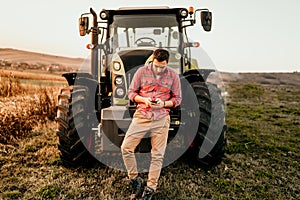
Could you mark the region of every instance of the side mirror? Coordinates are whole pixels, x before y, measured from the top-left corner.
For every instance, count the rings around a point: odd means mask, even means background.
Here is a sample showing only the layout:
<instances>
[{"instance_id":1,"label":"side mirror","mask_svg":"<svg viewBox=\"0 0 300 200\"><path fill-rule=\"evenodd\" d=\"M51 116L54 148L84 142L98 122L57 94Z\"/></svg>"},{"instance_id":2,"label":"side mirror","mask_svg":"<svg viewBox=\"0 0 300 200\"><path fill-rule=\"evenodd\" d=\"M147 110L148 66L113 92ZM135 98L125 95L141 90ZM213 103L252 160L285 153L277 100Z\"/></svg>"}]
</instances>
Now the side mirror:
<instances>
[{"instance_id":1,"label":"side mirror","mask_svg":"<svg viewBox=\"0 0 300 200\"><path fill-rule=\"evenodd\" d=\"M89 18L87 17L82 17L80 18L79 19L79 28L80 36L85 36L87 34L89 26Z\"/></svg>"},{"instance_id":2,"label":"side mirror","mask_svg":"<svg viewBox=\"0 0 300 200\"><path fill-rule=\"evenodd\" d=\"M211 31L212 23L212 13L208 11L202 11L201 14L201 22L204 29L204 30L208 32L209 31Z\"/></svg>"}]
</instances>

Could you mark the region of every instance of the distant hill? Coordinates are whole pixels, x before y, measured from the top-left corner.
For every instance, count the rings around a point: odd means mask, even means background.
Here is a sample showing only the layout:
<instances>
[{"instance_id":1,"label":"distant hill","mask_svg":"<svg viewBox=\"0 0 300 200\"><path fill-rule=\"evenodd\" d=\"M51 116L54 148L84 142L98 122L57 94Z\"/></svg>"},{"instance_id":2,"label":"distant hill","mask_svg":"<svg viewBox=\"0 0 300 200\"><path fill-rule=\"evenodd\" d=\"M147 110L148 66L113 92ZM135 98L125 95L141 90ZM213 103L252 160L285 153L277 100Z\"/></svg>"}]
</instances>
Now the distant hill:
<instances>
[{"instance_id":1,"label":"distant hill","mask_svg":"<svg viewBox=\"0 0 300 200\"><path fill-rule=\"evenodd\" d=\"M8 48L0 48L0 68L1 66L1 61L5 60L11 63L26 63L30 65L59 65L59 67L65 66L71 68L74 70L79 69L82 64L84 60L83 58L75 58L59 56L40 53L27 51ZM222 72L221 75L222 81L227 82L252 82L260 84L279 85L283 85L300 86L300 72L288 73L289 72L283 73L232 73Z\"/></svg>"},{"instance_id":2,"label":"distant hill","mask_svg":"<svg viewBox=\"0 0 300 200\"><path fill-rule=\"evenodd\" d=\"M27 51L8 48L0 48L0 60L4 60L8 61L12 63L18 63L16 62L23 63L27 63L31 65L40 64L49 65L53 65L57 64L63 66L67 66L69 67L78 69L85 59L81 58L74 58L59 56L40 53Z\"/></svg>"},{"instance_id":3,"label":"distant hill","mask_svg":"<svg viewBox=\"0 0 300 200\"><path fill-rule=\"evenodd\" d=\"M263 72L257 73L227 73L223 72L222 75L222 79L226 84L226 82L247 83L254 83L266 85L284 85L295 86L299 87L300 85L300 73L298 72L288 73L290 72L283 72L261 73Z\"/></svg>"}]
</instances>

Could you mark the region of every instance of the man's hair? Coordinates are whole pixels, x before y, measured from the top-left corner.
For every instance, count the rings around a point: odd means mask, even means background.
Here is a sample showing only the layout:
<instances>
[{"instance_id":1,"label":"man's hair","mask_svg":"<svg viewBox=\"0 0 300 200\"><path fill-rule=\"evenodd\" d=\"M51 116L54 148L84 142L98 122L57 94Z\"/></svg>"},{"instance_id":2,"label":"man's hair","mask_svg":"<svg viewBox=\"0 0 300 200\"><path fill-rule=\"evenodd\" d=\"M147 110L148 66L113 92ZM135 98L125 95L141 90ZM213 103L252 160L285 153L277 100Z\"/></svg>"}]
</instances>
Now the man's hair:
<instances>
[{"instance_id":1,"label":"man's hair","mask_svg":"<svg viewBox=\"0 0 300 200\"><path fill-rule=\"evenodd\" d=\"M157 61L161 62L166 60L168 64L169 58L169 52L167 50L163 49L156 49L153 54L153 60L156 59L157 59Z\"/></svg>"}]
</instances>

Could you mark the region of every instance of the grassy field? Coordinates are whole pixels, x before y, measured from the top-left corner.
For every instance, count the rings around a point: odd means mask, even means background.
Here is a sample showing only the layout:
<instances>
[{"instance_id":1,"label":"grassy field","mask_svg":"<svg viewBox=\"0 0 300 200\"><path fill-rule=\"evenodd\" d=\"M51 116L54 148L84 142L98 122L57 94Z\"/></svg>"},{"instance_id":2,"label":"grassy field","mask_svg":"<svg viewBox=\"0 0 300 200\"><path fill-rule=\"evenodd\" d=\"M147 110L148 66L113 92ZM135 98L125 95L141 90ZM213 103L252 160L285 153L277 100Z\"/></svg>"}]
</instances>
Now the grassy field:
<instances>
[{"instance_id":1,"label":"grassy field","mask_svg":"<svg viewBox=\"0 0 300 200\"><path fill-rule=\"evenodd\" d=\"M159 183L159 187L154 199L256 199L300 199L300 87L285 85L265 85L246 82L230 82L226 84L226 89L229 95L226 100L227 120L228 129L227 133L228 143L225 156L222 163L213 169L206 171L178 161L163 169ZM56 124L48 114L40 117L41 113L30 112L29 107L28 116L37 120L31 130L18 135L6 127L0 126L0 129L6 128L6 135L17 135L14 139L7 138L6 142L0 143L0 199L114 199L129 199L128 181L125 173L110 168L97 165L90 168L67 168L62 165L57 148ZM38 93L26 93L22 92L9 97L1 97L1 113L5 114L4 104L9 106L13 99L17 105L21 101L27 101L24 95L29 99ZM51 99L56 97L59 88L46 87L43 93ZM37 105L45 106L45 102ZM15 124L10 124L11 128Z\"/></svg>"}]
</instances>

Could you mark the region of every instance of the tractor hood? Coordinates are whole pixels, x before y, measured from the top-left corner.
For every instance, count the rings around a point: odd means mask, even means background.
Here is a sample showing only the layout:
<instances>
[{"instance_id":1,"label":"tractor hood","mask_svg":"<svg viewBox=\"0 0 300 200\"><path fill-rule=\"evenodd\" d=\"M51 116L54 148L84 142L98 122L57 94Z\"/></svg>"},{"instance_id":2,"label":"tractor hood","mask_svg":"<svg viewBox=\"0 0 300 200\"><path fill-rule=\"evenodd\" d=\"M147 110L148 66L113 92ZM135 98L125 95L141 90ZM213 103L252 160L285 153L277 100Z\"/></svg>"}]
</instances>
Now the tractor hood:
<instances>
[{"instance_id":1,"label":"tractor hood","mask_svg":"<svg viewBox=\"0 0 300 200\"><path fill-rule=\"evenodd\" d=\"M154 52L155 48L144 48L134 49L130 48L132 49L126 49L118 52L118 54L122 61L124 65L125 71L127 72L132 69L138 66L144 65L148 60L153 53L153 50Z\"/></svg>"}]
</instances>

